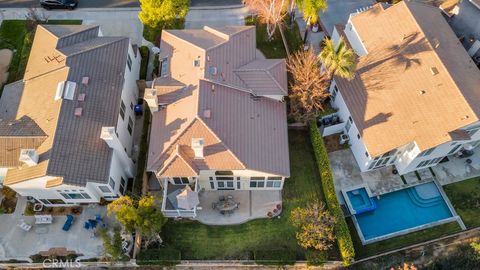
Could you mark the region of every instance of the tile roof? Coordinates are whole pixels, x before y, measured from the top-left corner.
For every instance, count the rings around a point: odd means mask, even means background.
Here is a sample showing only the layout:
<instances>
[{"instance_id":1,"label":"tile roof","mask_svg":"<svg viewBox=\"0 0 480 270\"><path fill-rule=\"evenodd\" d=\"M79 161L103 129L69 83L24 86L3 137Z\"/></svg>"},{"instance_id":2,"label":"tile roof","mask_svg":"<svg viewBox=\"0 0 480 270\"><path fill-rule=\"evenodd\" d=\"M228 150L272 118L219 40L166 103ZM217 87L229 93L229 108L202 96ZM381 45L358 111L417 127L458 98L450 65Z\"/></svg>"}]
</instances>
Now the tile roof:
<instances>
[{"instance_id":1,"label":"tile roof","mask_svg":"<svg viewBox=\"0 0 480 270\"><path fill-rule=\"evenodd\" d=\"M100 137L101 127L106 126L115 126L118 116L121 93L124 81L124 74L129 42L127 38L98 37L99 30L98 26L41 26L37 28L24 79L25 83L22 96L17 110L16 119L27 116L34 121L47 136L41 145L36 150L39 155L39 164L31 167L23 166L8 170L4 184L10 184L47 175L61 177L64 183L83 186L88 182L97 182L106 183L108 179L112 151ZM54 99L58 83L66 80L76 82L77 86L73 100ZM87 94L84 102L77 101L76 97L81 93ZM75 108L82 108L82 117L74 116ZM81 85L84 75L90 78L88 86ZM59 56L60 61L47 59L50 55Z\"/></svg>"},{"instance_id":2,"label":"tile roof","mask_svg":"<svg viewBox=\"0 0 480 270\"><path fill-rule=\"evenodd\" d=\"M286 176L290 175L289 166L286 112L286 104L269 98L252 98L251 93L262 95L286 95L287 84L285 63L284 59L255 60L255 27L234 27L216 28L206 27L201 30L186 30L166 31L167 35L162 35L161 57L169 57L169 72L172 78L183 83L183 87L166 89L165 86L170 84L168 79L159 80L155 85L159 101L165 101L169 105L153 114L147 170L158 172L159 176L181 176L194 172L186 169L190 167L200 170L237 170L248 169ZM205 138L204 159L195 159L191 144L192 138ZM200 61L199 73L191 64L196 58ZM180 149L184 153L180 155L176 149ZM191 162L192 166L186 166L186 162ZM216 69L216 73L211 72L212 67ZM203 39L213 37L208 42Z\"/></svg>"},{"instance_id":3,"label":"tile roof","mask_svg":"<svg viewBox=\"0 0 480 270\"><path fill-rule=\"evenodd\" d=\"M351 82L336 76L336 81L367 149L371 156L377 156L415 140L421 151L452 140L451 132L477 121L480 114L480 72L475 66L438 9L418 3L403 1L384 10L380 5L376 5L371 9L352 16L351 20L368 53L364 56L360 56L355 77Z\"/></svg>"}]
</instances>

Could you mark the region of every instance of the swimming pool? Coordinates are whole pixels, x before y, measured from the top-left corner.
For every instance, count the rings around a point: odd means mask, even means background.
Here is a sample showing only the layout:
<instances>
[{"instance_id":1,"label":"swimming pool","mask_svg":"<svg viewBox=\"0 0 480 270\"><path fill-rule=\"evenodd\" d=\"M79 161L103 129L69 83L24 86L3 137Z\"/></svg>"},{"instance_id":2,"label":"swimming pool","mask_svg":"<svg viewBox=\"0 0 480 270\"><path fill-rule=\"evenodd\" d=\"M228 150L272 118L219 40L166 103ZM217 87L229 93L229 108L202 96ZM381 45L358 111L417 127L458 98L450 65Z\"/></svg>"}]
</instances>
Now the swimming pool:
<instances>
[{"instance_id":1,"label":"swimming pool","mask_svg":"<svg viewBox=\"0 0 480 270\"><path fill-rule=\"evenodd\" d=\"M346 193L350 202L351 209L350 209L353 214L359 214L370 211L376 209L376 205L374 200L370 197L365 187L361 187L363 188L360 188L348 191Z\"/></svg>"},{"instance_id":2,"label":"swimming pool","mask_svg":"<svg viewBox=\"0 0 480 270\"><path fill-rule=\"evenodd\" d=\"M357 224L357 228L364 244L381 240L420 229L427 226L431 226L446 222L454 219L452 212L448 206L434 182L430 182L383 195L379 198L371 198L377 206L375 210L354 215Z\"/></svg>"}]
</instances>

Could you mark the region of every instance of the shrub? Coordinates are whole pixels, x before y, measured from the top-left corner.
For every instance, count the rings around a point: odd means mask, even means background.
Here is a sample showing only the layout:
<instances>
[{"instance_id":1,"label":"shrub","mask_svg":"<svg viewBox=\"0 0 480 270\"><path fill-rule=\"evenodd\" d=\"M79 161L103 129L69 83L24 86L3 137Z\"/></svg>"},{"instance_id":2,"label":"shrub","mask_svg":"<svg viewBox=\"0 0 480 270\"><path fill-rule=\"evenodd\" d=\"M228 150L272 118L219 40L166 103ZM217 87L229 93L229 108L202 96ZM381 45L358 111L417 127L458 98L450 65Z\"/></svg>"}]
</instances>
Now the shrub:
<instances>
[{"instance_id":1,"label":"shrub","mask_svg":"<svg viewBox=\"0 0 480 270\"><path fill-rule=\"evenodd\" d=\"M139 49L141 57L140 74L140 78L141 80L145 80L147 75L148 64L149 54L149 48L145 46L143 46L139 48Z\"/></svg>"},{"instance_id":2,"label":"shrub","mask_svg":"<svg viewBox=\"0 0 480 270\"><path fill-rule=\"evenodd\" d=\"M254 259L257 264L266 265L293 265L296 261L296 251L292 250L282 249L284 250L262 250L254 251Z\"/></svg>"},{"instance_id":3,"label":"shrub","mask_svg":"<svg viewBox=\"0 0 480 270\"><path fill-rule=\"evenodd\" d=\"M171 248L159 248L157 249L151 249L141 250L136 259L137 264L142 265L154 265L173 266L180 263L181 257L181 251Z\"/></svg>"},{"instance_id":4,"label":"shrub","mask_svg":"<svg viewBox=\"0 0 480 270\"><path fill-rule=\"evenodd\" d=\"M309 249L305 251L305 256L307 261L307 265L312 266L318 266L322 265L326 262L328 261L328 253L325 251L321 251Z\"/></svg>"},{"instance_id":5,"label":"shrub","mask_svg":"<svg viewBox=\"0 0 480 270\"><path fill-rule=\"evenodd\" d=\"M29 216L35 215L34 214L34 208L33 210L34 204L29 202L29 204L28 202L24 212L24 215Z\"/></svg>"},{"instance_id":6,"label":"shrub","mask_svg":"<svg viewBox=\"0 0 480 270\"><path fill-rule=\"evenodd\" d=\"M15 198L16 194L16 192L12 189L6 186L4 186L2 190L2 193L5 198Z\"/></svg>"},{"instance_id":7,"label":"shrub","mask_svg":"<svg viewBox=\"0 0 480 270\"><path fill-rule=\"evenodd\" d=\"M332 214L335 216L337 222L335 229L336 236L341 255L345 266L348 266L354 258L355 252L351 237L343 212L337 199L335 189L332 172L324 142L316 125L315 121L310 121L310 135L321 179L324 194L327 205Z\"/></svg>"}]
</instances>

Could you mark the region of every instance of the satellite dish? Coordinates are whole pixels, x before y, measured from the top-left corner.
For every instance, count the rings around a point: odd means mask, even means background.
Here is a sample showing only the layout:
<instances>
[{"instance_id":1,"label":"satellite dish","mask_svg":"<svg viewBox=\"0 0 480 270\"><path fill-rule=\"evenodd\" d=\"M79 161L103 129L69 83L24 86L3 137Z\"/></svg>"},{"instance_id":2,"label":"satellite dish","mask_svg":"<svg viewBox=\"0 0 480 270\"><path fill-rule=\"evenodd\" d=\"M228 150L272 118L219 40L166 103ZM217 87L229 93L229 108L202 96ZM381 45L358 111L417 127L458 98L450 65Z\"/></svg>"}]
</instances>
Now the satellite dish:
<instances>
[{"instance_id":1,"label":"satellite dish","mask_svg":"<svg viewBox=\"0 0 480 270\"><path fill-rule=\"evenodd\" d=\"M160 53L160 48L159 47L155 47L155 46L151 48L152 53L156 55Z\"/></svg>"}]
</instances>

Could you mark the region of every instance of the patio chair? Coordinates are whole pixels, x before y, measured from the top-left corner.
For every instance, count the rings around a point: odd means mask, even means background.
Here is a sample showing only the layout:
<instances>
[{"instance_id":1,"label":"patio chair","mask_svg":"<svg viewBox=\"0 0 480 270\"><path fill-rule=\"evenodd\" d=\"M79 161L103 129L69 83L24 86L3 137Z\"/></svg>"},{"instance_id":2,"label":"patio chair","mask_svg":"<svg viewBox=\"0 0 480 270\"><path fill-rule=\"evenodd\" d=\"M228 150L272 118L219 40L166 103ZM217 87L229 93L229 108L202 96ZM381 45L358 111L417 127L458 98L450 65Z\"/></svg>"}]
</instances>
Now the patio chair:
<instances>
[{"instance_id":1,"label":"patio chair","mask_svg":"<svg viewBox=\"0 0 480 270\"><path fill-rule=\"evenodd\" d=\"M73 223L74 219L75 218L71 215L67 215L66 221L62 228L63 229L61 230L68 231Z\"/></svg>"},{"instance_id":2,"label":"patio chair","mask_svg":"<svg viewBox=\"0 0 480 270\"><path fill-rule=\"evenodd\" d=\"M222 201L220 202L225 201L225 196L220 196L219 199L219 201Z\"/></svg>"},{"instance_id":3,"label":"patio chair","mask_svg":"<svg viewBox=\"0 0 480 270\"><path fill-rule=\"evenodd\" d=\"M26 232L28 232L32 227L32 225L28 224L22 219L21 221L20 219L20 224L16 225Z\"/></svg>"}]
</instances>

